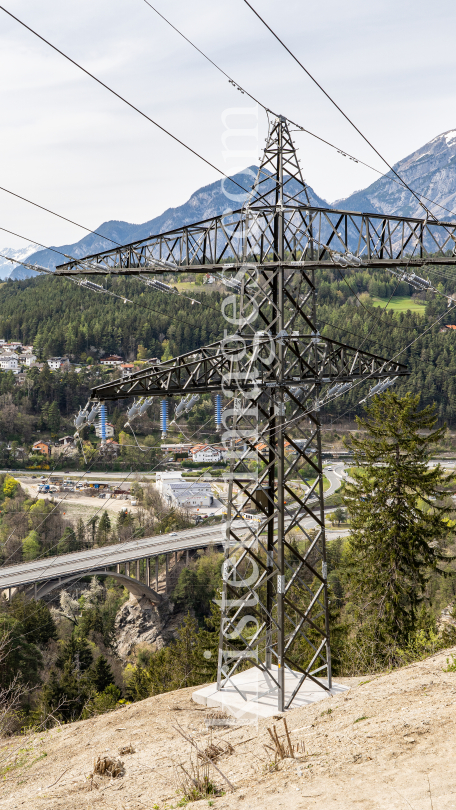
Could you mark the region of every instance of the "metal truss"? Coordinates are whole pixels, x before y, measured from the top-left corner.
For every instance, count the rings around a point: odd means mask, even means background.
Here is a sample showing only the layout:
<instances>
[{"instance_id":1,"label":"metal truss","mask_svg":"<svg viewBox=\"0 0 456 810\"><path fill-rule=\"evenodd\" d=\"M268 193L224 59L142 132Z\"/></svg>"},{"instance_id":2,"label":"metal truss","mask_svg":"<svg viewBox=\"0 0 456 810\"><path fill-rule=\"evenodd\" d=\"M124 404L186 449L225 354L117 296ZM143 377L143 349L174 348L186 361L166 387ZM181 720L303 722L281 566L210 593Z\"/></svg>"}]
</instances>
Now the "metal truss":
<instances>
[{"instance_id":1,"label":"metal truss","mask_svg":"<svg viewBox=\"0 0 456 810\"><path fill-rule=\"evenodd\" d=\"M419 267L429 263L453 265L456 241L456 223L372 213L363 213L311 206L289 130L283 132L281 157L283 170L281 203L284 227L282 250L278 250L275 238L276 216L276 144L274 140L275 125L267 142L261 167L247 204L238 210L60 265L54 272L59 275L99 274L138 275L143 273L184 272L206 272L222 267L226 270L236 269L247 262L256 266L284 262L290 267L333 266L332 253L351 253L360 257L364 267Z\"/></svg>"},{"instance_id":2,"label":"metal truss","mask_svg":"<svg viewBox=\"0 0 456 810\"><path fill-rule=\"evenodd\" d=\"M223 391L230 396L243 392L259 391L281 387L292 397L294 389L318 385L322 387L322 395L331 383L385 378L406 374L406 366L357 349L322 336L296 335L281 337L288 359L287 375L282 378L278 377L275 368L265 362L271 354L270 338L261 337L257 340L249 336L242 336L242 360L239 359L239 346L231 347L230 343L239 343L242 335L234 335L225 341L218 341L195 352L188 353L158 365L148 367L125 378L100 385L92 392L92 398L104 400L125 399L135 396L180 396L187 393L202 393ZM254 368L255 374L249 372Z\"/></svg>"},{"instance_id":3,"label":"metal truss","mask_svg":"<svg viewBox=\"0 0 456 810\"><path fill-rule=\"evenodd\" d=\"M450 250L456 226L403 218L349 213L311 207L286 120L278 117L270 130L263 160L250 195L240 211L96 255L57 269L58 274L122 274L207 269L220 265L237 270L235 292L227 300L225 310L234 326L233 335L193 352L93 389L92 397L103 401L142 396L179 396L191 392L223 391L233 402L225 409L223 442L228 446L232 466L229 476L218 678L219 690L238 689L233 676L249 663L261 670L280 711L291 707L302 684L308 679L326 691L331 689L331 671L323 477L319 414L335 386L407 374L406 366L320 336L317 322L315 268L331 261L331 249L361 254L367 266L424 262L426 241L433 234L435 251ZM305 468L313 483L305 485L299 473ZM249 509L255 519L248 523L239 520Z\"/></svg>"}]
</instances>

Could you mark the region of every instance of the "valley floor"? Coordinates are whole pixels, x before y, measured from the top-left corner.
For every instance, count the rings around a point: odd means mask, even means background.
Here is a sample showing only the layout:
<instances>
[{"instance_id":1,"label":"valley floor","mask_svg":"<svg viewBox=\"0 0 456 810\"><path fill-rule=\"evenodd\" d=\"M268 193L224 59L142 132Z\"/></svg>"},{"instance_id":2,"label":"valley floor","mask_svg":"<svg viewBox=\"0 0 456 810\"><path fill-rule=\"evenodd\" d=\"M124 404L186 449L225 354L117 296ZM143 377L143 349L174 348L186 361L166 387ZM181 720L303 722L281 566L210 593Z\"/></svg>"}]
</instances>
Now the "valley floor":
<instances>
[{"instance_id":1,"label":"valley floor","mask_svg":"<svg viewBox=\"0 0 456 810\"><path fill-rule=\"evenodd\" d=\"M456 780L454 762L456 743L456 672L445 672L447 655L456 653L456 648L382 676L337 680L351 686L350 692L286 714L292 742L304 741L306 753L295 760L285 759L275 772L267 773L264 766L272 759L263 746L271 741L266 727L275 724L279 733L284 729L280 720L261 720L258 725L222 729L212 733L212 741L230 741L235 752L223 755L217 765L235 786L235 790L210 801L216 810L259 810L271 806L296 810L330 806L338 810L369 809L447 810L456 807ZM211 738L203 720L212 712L191 702L192 688L150 698L106 715L64 726L31 737L3 740L0 749L1 766L7 765L0 788L0 810L96 810L150 810L183 806L178 790L178 762L188 766L190 745L177 732L177 723L203 750ZM117 758L120 748L132 743L135 753L122 756L126 774L113 780L106 777L89 778L94 757L106 754ZM209 806L207 799L185 805L195 809ZM222 788L224 780L214 770L214 781Z\"/></svg>"}]
</instances>

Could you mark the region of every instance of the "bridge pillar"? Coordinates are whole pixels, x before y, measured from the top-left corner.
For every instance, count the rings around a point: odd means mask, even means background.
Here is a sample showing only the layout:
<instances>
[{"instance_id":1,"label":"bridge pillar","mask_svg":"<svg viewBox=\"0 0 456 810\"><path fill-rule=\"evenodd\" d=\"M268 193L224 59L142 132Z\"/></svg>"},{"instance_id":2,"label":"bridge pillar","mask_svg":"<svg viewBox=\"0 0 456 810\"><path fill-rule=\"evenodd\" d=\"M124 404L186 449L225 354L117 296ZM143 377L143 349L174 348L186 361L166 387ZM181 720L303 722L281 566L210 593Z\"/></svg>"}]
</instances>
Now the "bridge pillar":
<instances>
[{"instance_id":1,"label":"bridge pillar","mask_svg":"<svg viewBox=\"0 0 456 810\"><path fill-rule=\"evenodd\" d=\"M150 559L148 556L145 561L146 563L146 584L149 588L150 586Z\"/></svg>"},{"instance_id":2,"label":"bridge pillar","mask_svg":"<svg viewBox=\"0 0 456 810\"><path fill-rule=\"evenodd\" d=\"M178 553L176 550L174 553L174 564L175 568L177 566L178 556L177 557Z\"/></svg>"},{"instance_id":3,"label":"bridge pillar","mask_svg":"<svg viewBox=\"0 0 456 810\"><path fill-rule=\"evenodd\" d=\"M116 565L116 573L120 573L120 563L119 563L117 564Z\"/></svg>"},{"instance_id":4,"label":"bridge pillar","mask_svg":"<svg viewBox=\"0 0 456 810\"><path fill-rule=\"evenodd\" d=\"M165 582L165 591L166 595L168 593L169 581L169 553L167 552L166 551L165 560L166 577Z\"/></svg>"},{"instance_id":5,"label":"bridge pillar","mask_svg":"<svg viewBox=\"0 0 456 810\"><path fill-rule=\"evenodd\" d=\"M139 582L140 581L140 559L136 560L136 578Z\"/></svg>"},{"instance_id":6,"label":"bridge pillar","mask_svg":"<svg viewBox=\"0 0 456 810\"><path fill-rule=\"evenodd\" d=\"M34 600L37 601L37 583L35 580L34 585Z\"/></svg>"},{"instance_id":7,"label":"bridge pillar","mask_svg":"<svg viewBox=\"0 0 456 810\"><path fill-rule=\"evenodd\" d=\"M157 555L155 558L155 575L156 587L155 589L158 594L159 580L159 558Z\"/></svg>"},{"instance_id":8,"label":"bridge pillar","mask_svg":"<svg viewBox=\"0 0 456 810\"><path fill-rule=\"evenodd\" d=\"M186 549L186 565L188 568L189 562L189 549Z\"/></svg>"},{"instance_id":9,"label":"bridge pillar","mask_svg":"<svg viewBox=\"0 0 456 810\"><path fill-rule=\"evenodd\" d=\"M125 572L126 576L130 576L130 562L126 562L125 565Z\"/></svg>"}]
</instances>

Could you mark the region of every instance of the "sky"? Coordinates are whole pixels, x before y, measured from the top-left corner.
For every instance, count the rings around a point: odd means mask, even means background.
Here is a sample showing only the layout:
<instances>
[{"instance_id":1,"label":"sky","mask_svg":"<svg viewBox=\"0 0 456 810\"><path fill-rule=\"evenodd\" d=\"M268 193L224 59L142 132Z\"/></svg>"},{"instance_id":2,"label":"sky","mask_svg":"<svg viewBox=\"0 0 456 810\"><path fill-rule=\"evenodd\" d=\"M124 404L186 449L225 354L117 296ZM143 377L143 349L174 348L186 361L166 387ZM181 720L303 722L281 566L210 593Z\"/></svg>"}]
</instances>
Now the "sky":
<instances>
[{"instance_id":1,"label":"sky","mask_svg":"<svg viewBox=\"0 0 456 810\"><path fill-rule=\"evenodd\" d=\"M111 218L140 224L186 201L195 190L220 178L219 174L115 97L0 10L0 185L94 230ZM321 0L318 4L300 0L255 0L256 9L391 164L398 161L440 133L456 127L455 93L456 55L454 36L456 9L453 0L442 0L432 8L422 0L384 0L380 2ZM141 0L5 0L7 9L227 174L257 162L268 129L265 112L237 90ZM155 0L153 5L241 85L277 114L282 114L383 171L383 163L260 22L243 0L166 0ZM304 133L294 133L305 180L329 203L371 184L379 175L348 160ZM25 236L28 241L57 245L76 241L87 233L0 191L0 226ZM21 249L25 240L0 231L0 244Z\"/></svg>"}]
</instances>

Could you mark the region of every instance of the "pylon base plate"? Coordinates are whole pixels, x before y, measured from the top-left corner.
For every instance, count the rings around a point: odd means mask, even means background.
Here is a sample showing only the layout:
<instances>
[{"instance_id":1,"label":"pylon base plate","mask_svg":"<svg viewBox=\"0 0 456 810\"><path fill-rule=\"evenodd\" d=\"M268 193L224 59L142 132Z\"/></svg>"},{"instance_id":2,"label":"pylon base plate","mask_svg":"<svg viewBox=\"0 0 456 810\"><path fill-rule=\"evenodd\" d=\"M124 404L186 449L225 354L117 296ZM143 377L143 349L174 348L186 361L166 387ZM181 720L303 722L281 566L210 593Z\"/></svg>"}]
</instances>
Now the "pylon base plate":
<instances>
[{"instance_id":1,"label":"pylon base plate","mask_svg":"<svg viewBox=\"0 0 456 810\"><path fill-rule=\"evenodd\" d=\"M192 698L196 703L221 710L240 721L249 721L272 716L278 713L277 691L273 680L268 678L257 667L253 667L248 670L234 675L226 687L218 691L215 683L199 689L193 693ZM321 688L308 679L304 682L293 701L292 708L300 708L325 699L329 697L329 692L322 686L327 682L323 679L318 679L322 684ZM285 691L286 701L290 698L298 682L300 673L287 670L285 676ZM347 686L333 683L330 695L337 695L349 689ZM271 673L273 677L277 679L277 666L272 666Z\"/></svg>"}]
</instances>

